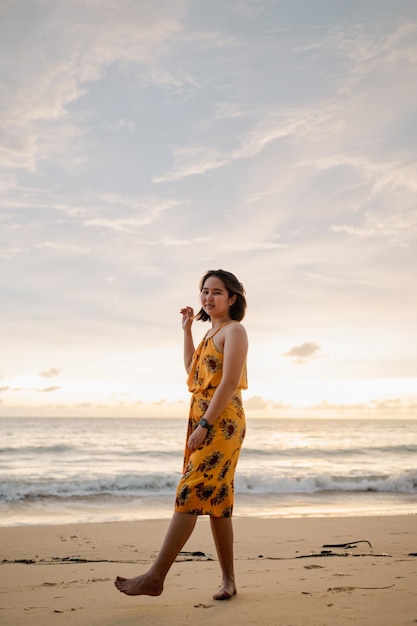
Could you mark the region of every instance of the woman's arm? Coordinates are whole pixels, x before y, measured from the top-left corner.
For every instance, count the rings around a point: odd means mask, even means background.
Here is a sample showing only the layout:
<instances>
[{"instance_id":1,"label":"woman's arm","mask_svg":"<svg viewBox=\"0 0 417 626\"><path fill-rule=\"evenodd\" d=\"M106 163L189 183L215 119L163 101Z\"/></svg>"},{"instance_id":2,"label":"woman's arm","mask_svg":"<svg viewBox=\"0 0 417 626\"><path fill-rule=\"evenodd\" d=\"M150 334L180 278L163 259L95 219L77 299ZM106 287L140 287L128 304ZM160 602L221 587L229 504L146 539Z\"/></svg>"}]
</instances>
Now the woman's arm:
<instances>
[{"instance_id":1,"label":"woman's arm","mask_svg":"<svg viewBox=\"0 0 417 626\"><path fill-rule=\"evenodd\" d=\"M185 307L180 310L182 317L182 327L184 331L184 365L187 373L189 373L191 365L192 359L195 349L191 329L194 317L194 312L192 307Z\"/></svg>"},{"instance_id":2,"label":"woman's arm","mask_svg":"<svg viewBox=\"0 0 417 626\"><path fill-rule=\"evenodd\" d=\"M204 416L209 424L213 424L217 419L227 405L238 386L247 355L248 347L248 342L245 328L240 324L233 323L226 327L226 333L224 341L222 378L220 383L214 393L209 406Z\"/></svg>"}]
</instances>

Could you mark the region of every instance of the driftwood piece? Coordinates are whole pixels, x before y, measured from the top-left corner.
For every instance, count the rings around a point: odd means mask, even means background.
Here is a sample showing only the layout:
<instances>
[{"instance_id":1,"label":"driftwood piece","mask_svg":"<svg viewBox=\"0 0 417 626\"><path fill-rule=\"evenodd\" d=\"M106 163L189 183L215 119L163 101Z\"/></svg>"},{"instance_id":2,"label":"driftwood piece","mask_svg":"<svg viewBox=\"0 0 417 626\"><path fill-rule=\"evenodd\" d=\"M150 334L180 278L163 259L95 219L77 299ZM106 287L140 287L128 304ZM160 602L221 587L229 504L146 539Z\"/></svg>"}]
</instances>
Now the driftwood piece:
<instances>
[{"instance_id":1,"label":"driftwood piece","mask_svg":"<svg viewBox=\"0 0 417 626\"><path fill-rule=\"evenodd\" d=\"M367 540L356 540L358 541L354 541L340 544L325 544L321 547L326 548L342 548L349 549L357 547L357 544L362 543L366 543L371 547L372 547L371 543Z\"/></svg>"}]
</instances>

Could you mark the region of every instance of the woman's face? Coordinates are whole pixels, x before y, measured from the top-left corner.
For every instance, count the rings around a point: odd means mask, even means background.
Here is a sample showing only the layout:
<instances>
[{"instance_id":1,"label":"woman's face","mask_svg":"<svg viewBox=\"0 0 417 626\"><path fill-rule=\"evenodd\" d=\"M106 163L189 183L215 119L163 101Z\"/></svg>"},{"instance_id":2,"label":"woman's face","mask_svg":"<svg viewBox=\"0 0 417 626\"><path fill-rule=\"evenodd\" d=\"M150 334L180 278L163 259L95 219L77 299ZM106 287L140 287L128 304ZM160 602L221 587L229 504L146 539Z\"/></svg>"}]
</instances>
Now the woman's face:
<instances>
[{"instance_id":1,"label":"woman's face","mask_svg":"<svg viewBox=\"0 0 417 626\"><path fill-rule=\"evenodd\" d=\"M232 306L236 299L236 295L229 296L229 293L222 280L215 276L211 276L206 279L200 294L200 298L203 309L211 318L220 318L226 315L229 316L230 307Z\"/></svg>"}]
</instances>

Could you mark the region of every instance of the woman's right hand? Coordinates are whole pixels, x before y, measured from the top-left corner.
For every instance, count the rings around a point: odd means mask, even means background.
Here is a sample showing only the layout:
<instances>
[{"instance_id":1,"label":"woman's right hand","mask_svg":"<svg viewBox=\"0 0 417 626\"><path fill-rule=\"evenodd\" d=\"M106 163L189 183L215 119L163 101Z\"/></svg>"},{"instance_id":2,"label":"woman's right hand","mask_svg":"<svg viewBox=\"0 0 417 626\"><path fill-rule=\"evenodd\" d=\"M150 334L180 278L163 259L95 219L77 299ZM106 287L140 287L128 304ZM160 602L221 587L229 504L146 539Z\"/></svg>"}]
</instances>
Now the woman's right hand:
<instances>
[{"instance_id":1,"label":"woman's right hand","mask_svg":"<svg viewBox=\"0 0 417 626\"><path fill-rule=\"evenodd\" d=\"M190 329L193 322L194 316L194 311L192 307L187 306L179 310L182 316L182 328L185 330Z\"/></svg>"}]
</instances>

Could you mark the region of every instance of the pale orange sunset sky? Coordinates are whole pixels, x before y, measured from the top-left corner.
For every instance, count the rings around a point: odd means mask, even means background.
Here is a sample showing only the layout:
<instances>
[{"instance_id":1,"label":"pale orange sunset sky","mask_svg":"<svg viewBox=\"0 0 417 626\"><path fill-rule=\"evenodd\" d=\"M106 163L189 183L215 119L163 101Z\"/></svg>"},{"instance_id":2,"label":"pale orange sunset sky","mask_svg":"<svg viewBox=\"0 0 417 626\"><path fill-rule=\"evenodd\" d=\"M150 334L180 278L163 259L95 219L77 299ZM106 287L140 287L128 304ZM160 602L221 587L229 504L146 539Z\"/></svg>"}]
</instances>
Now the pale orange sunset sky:
<instances>
[{"instance_id":1,"label":"pale orange sunset sky","mask_svg":"<svg viewBox=\"0 0 417 626\"><path fill-rule=\"evenodd\" d=\"M248 416L417 417L416 257L417 227L417 3L413 0L229 0L110 1L106 0L3 0L0 10L1 47L0 254L0 416L184 416L189 401L182 361L182 335L179 310L184 304L198 307L198 282L205 270L220 267L235 272L247 289L248 313L245 322L250 337L249 388L245 395ZM194 324L196 342L205 333L206 325Z\"/></svg>"}]
</instances>

